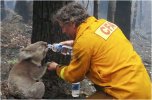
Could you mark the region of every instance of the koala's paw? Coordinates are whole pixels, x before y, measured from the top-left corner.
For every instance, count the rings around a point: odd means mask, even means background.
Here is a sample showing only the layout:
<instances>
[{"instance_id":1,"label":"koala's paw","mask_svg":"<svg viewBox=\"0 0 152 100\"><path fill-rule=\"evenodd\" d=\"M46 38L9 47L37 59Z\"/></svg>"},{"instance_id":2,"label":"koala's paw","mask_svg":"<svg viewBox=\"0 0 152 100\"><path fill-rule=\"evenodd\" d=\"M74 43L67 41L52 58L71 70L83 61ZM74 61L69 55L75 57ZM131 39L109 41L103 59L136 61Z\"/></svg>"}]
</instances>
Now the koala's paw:
<instances>
[{"instance_id":1,"label":"koala's paw","mask_svg":"<svg viewBox=\"0 0 152 100\"><path fill-rule=\"evenodd\" d=\"M43 96L45 91L45 87L43 83L44 82L36 82L36 83L32 85L26 93L26 97L31 98L32 98L35 99L33 98L37 99L41 99Z\"/></svg>"}]
</instances>

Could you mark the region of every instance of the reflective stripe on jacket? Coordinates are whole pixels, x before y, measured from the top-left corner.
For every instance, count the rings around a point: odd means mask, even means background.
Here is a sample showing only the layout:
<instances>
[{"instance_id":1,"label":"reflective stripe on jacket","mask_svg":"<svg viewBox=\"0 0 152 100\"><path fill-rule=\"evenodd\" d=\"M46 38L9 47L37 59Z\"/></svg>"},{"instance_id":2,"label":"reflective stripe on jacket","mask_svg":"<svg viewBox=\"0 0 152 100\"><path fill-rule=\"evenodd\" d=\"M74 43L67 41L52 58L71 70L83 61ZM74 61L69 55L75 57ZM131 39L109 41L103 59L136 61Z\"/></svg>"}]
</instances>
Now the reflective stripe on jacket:
<instances>
[{"instance_id":1,"label":"reflective stripe on jacket","mask_svg":"<svg viewBox=\"0 0 152 100\"><path fill-rule=\"evenodd\" d=\"M109 94L117 98L128 98L136 99L138 98L143 99L150 98L150 89L151 91L150 79L142 62L140 57L139 56L133 48L131 44L126 38L120 29L116 25L105 20L104 19L98 20L93 17L90 17L78 27L76 38L74 42L73 49L73 53L71 61L69 65L59 68L57 68L57 73L60 77L69 82L77 82L83 80L86 75L93 83L94 83L100 86L104 87L104 91Z\"/></svg>"}]
</instances>

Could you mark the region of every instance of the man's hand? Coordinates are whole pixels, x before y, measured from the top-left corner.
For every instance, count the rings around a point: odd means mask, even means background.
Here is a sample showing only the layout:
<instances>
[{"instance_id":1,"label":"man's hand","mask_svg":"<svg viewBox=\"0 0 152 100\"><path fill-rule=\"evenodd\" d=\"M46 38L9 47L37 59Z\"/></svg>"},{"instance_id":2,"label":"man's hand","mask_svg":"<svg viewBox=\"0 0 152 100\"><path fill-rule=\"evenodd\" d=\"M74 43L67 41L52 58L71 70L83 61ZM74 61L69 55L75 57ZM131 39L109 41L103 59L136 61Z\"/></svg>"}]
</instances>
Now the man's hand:
<instances>
[{"instance_id":1,"label":"man's hand","mask_svg":"<svg viewBox=\"0 0 152 100\"><path fill-rule=\"evenodd\" d=\"M58 64L55 62L48 62L47 64L48 70L52 71L50 70L56 70L56 68Z\"/></svg>"},{"instance_id":2,"label":"man's hand","mask_svg":"<svg viewBox=\"0 0 152 100\"><path fill-rule=\"evenodd\" d=\"M66 41L60 42L60 44L70 46L72 46L74 41L72 40L68 40Z\"/></svg>"}]
</instances>

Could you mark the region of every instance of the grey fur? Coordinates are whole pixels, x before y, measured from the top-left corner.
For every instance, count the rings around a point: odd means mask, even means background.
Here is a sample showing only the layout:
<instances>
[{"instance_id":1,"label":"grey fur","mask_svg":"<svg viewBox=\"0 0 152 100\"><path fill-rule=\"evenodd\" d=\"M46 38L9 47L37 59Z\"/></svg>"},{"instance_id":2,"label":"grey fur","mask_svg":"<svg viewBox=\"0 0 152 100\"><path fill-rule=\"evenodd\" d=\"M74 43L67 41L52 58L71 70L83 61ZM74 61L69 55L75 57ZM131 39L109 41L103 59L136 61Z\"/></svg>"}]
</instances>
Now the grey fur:
<instances>
[{"instance_id":1,"label":"grey fur","mask_svg":"<svg viewBox=\"0 0 152 100\"><path fill-rule=\"evenodd\" d=\"M46 71L47 66L41 66L41 62L44 58L45 57L48 50L47 47L47 43L42 41L40 41L33 44L31 44L25 48L20 51L19 61L11 70L9 74L8 83L9 92L10 94L18 97L19 98L26 98L39 99L43 97L45 91L45 87L43 83L43 82L40 81L41 77L43 76ZM39 67L40 66L42 67Z\"/></svg>"}]
</instances>

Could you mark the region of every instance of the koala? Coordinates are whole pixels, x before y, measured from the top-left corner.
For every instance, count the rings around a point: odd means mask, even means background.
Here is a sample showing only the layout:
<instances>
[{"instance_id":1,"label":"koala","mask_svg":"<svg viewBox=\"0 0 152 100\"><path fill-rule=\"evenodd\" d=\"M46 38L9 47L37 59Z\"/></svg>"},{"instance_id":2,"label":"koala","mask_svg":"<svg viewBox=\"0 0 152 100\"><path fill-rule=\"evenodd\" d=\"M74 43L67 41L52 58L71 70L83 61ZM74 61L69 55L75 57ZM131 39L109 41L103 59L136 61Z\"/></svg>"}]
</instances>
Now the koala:
<instances>
[{"instance_id":1,"label":"koala","mask_svg":"<svg viewBox=\"0 0 152 100\"><path fill-rule=\"evenodd\" d=\"M45 66L41 66L41 62L45 57L48 50L47 45L47 43L42 41L40 41L33 44L28 45L27 47L20 50L19 58L19 62L14 66L13 67L10 71L8 79L8 85L9 93L14 96L20 98L28 98L39 99L43 97L45 91L45 87L43 83L43 82L40 81L41 77L43 76L46 71L47 67Z\"/></svg>"}]
</instances>

